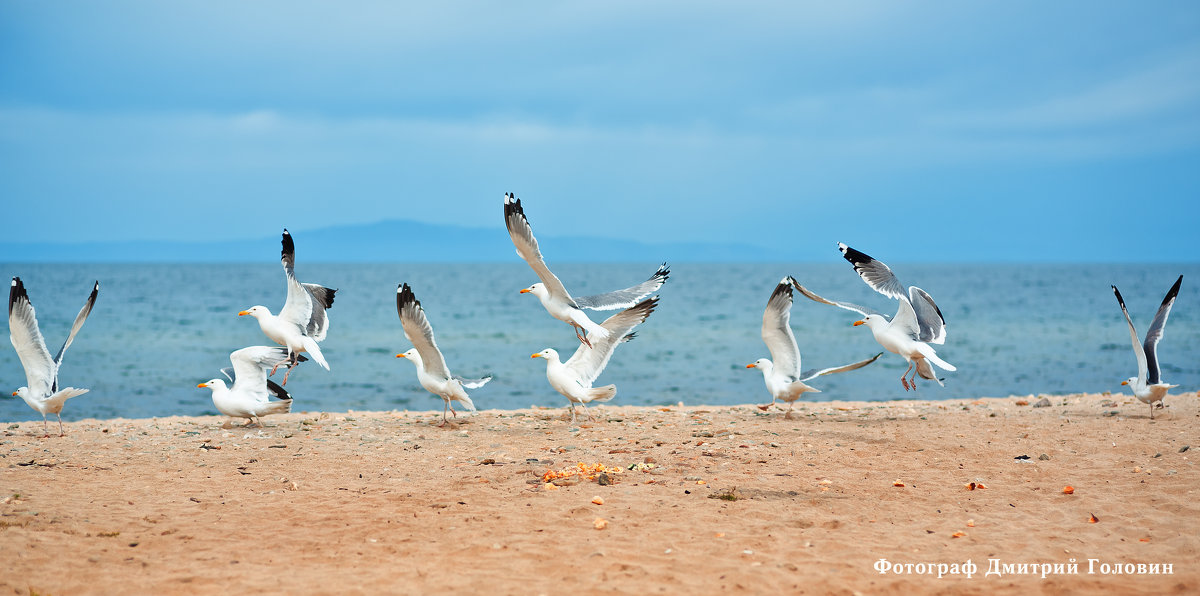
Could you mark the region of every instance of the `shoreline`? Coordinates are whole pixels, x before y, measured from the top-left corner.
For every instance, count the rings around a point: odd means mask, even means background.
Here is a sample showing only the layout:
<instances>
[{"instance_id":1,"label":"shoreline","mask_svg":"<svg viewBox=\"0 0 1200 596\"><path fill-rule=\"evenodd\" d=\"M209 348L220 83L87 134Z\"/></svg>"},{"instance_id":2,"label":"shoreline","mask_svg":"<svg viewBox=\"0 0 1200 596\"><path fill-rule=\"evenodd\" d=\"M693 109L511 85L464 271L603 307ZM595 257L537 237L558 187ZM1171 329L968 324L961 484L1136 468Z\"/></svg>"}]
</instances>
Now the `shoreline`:
<instances>
[{"instance_id":1,"label":"shoreline","mask_svg":"<svg viewBox=\"0 0 1200 596\"><path fill-rule=\"evenodd\" d=\"M41 422L6 423L0 442L0 552L10 569L0 583L4 593L209 593L216 590L285 593L543 593L716 592L855 593L1079 591L1177 593L1200 590L1200 472L1195 467L1197 393L1168 396L1168 407L1148 419L1149 407L1126 394L1049 396L1048 408L1022 397L878 402L797 402L795 419L743 406L591 406L595 420L570 423L566 407L484 411L439 429L441 411L301 412L265 417L266 428L223 427L221 416L67 421L67 436L41 438ZM605 467L610 485L573 474L580 464ZM917 564L958 569L957 575L917 574ZM1088 565L1120 566L1121 574L1088 573ZM1022 574L1030 564L1050 565L1048 576ZM991 559L998 559L1009 573L985 576ZM881 560L910 567L878 573ZM978 568L970 579L960 573L967 560Z\"/></svg>"}]
</instances>

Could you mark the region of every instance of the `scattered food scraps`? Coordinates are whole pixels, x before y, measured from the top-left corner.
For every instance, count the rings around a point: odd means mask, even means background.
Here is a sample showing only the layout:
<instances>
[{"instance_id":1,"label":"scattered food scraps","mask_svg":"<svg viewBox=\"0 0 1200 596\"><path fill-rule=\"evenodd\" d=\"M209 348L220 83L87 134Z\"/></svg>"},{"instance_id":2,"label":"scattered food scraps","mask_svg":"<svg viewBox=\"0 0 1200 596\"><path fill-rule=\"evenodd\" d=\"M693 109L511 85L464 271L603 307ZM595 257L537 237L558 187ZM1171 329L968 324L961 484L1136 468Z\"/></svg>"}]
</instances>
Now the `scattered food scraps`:
<instances>
[{"instance_id":1,"label":"scattered food scraps","mask_svg":"<svg viewBox=\"0 0 1200 596\"><path fill-rule=\"evenodd\" d=\"M1074 493L1074 489L1073 486L1067 485L1069 486L1065 486L1062 490L1062 493L1065 494L1069 495Z\"/></svg>"},{"instance_id":2,"label":"scattered food scraps","mask_svg":"<svg viewBox=\"0 0 1200 596\"><path fill-rule=\"evenodd\" d=\"M587 464L580 462L574 467L569 467L558 471L552 470L545 472L541 478L544 483L551 482L557 479L562 479L570 477L576 477L592 481L596 481L599 474L606 474L611 479L621 472L619 468L606 466L598 463L594 464Z\"/></svg>"},{"instance_id":3,"label":"scattered food scraps","mask_svg":"<svg viewBox=\"0 0 1200 596\"><path fill-rule=\"evenodd\" d=\"M591 501L593 504L598 505L603 505L604 501L602 497L600 496L595 496Z\"/></svg>"},{"instance_id":4,"label":"scattered food scraps","mask_svg":"<svg viewBox=\"0 0 1200 596\"><path fill-rule=\"evenodd\" d=\"M959 531L954 533L950 536L953 538L958 538L966 536L967 535L963 532Z\"/></svg>"},{"instance_id":5,"label":"scattered food scraps","mask_svg":"<svg viewBox=\"0 0 1200 596\"><path fill-rule=\"evenodd\" d=\"M602 518L596 518L593 523L593 527L597 530L605 530L608 524L608 521Z\"/></svg>"},{"instance_id":6,"label":"scattered food scraps","mask_svg":"<svg viewBox=\"0 0 1200 596\"><path fill-rule=\"evenodd\" d=\"M1089 523L1097 523L1100 521L1099 520L1094 514L1090 514L1089 520Z\"/></svg>"},{"instance_id":7,"label":"scattered food scraps","mask_svg":"<svg viewBox=\"0 0 1200 596\"><path fill-rule=\"evenodd\" d=\"M897 479L893 481L893 486L896 487L904 487L906 486L904 482L899 479Z\"/></svg>"}]
</instances>

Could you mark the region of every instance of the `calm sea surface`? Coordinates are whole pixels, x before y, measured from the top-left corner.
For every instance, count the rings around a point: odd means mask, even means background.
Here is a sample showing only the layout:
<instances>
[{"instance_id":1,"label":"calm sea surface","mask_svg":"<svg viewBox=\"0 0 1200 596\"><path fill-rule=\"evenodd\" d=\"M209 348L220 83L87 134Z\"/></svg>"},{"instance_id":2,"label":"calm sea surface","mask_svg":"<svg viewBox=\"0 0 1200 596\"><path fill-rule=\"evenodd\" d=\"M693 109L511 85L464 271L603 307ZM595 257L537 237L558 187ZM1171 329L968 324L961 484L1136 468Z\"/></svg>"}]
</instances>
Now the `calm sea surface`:
<instances>
[{"instance_id":1,"label":"calm sea surface","mask_svg":"<svg viewBox=\"0 0 1200 596\"><path fill-rule=\"evenodd\" d=\"M1124 390L1119 381L1137 373L1126 326L1109 285L1119 285L1141 334L1177 275L1186 276L1159 351L1165 380L1181 385L1174 394L1200 390L1200 265L912 265L892 264L903 282L920 286L933 295L948 322L948 340L937 352L959 370L945 373L946 388L922 380L919 392L904 392L898 380L906 362L890 353L863 370L818 378L812 384L824 390L812 399L938 399ZM208 391L195 385L217 376L235 348L269 344L253 320L236 312L259 303L277 313L285 293L282 269L274 263L259 265L1 265L6 276L23 277L51 351L56 352L96 278L102 283L96 308L65 357L59 383L92 391L67 403L64 419L216 414ZM495 375L489 384L470 393L481 409L567 405L546 381L544 361L529 356L547 346L569 353L578 345L571 328L548 315L534 297L517 292L537 280L524 263L473 265L340 265L299 263L300 280L339 288L328 339L321 345L332 371L308 364L296 369L288 383L297 411L441 409L441 401L420 388L412 364L393 356L409 348L396 315L394 297L398 282L408 282L424 306L453 373L468 376ZM761 312L774 285L789 273L822 296L855 302L891 314L897 304L868 289L845 262L825 264L675 265L658 309L638 330L639 338L620 347L597 384L617 384L616 405L739 404L769 401L760 373L744 365L769 354L760 339ZM806 368L834 366L869 357L881 349L864 327L851 328L855 313L809 301L797 294L791 317ZM643 265L556 265L555 270L575 294L587 294L628 286L651 275L656 264ZM9 393L27 382L15 352L5 340L0 355L0 421L36 420L41 416Z\"/></svg>"}]
</instances>

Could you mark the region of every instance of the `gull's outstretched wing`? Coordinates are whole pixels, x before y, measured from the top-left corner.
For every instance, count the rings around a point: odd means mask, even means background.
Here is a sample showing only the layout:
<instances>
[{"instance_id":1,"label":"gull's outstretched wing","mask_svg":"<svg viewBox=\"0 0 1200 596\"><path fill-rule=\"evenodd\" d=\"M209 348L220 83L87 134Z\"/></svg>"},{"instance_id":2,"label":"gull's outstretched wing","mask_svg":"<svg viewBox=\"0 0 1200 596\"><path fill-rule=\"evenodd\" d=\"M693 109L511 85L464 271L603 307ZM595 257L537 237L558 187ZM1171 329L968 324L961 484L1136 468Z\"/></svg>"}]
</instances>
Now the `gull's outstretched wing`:
<instances>
[{"instance_id":1,"label":"gull's outstretched wing","mask_svg":"<svg viewBox=\"0 0 1200 596\"><path fill-rule=\"evenodd\" d=\"M851 263L858 274L871 288L888 297L907 301L908 296L898 279L886 264L846 245L839 242L838 246L845 259Z\"/></svg>"},{"instance_id":2,"label":"gull's outstretched wing","mask_svg":"<svg viewBox=\"0 0 1200 596\"><path fill-rule=\"evenodd\" d=\"M1122 296L1116 286L1112 285L1111 287L1118 301L1128 325L1129 330L1138 367L1138 378L1140 383L1145 384L1148 374L1148 368L1147 357L1142 345L1139 341L1138 335L1135 327L1128 312Z\"/></svg>"},{"instance_id":3,"label":"gull's outstretched wing","mask_svg":"<svg viewBox=\"0 0 1200 596\"><path fill-rule=\"evenodd\" d=\"M85 304L78 313L76 318L64 343L55 357L54 361L56 365L61 365L62 359L65 352L70 345L88 317L93 308L98 295L99 283L97 280Z\"/></svg>"},{"instance_id":4,"label":"gull's outstretched wing","mask_svg":"<svg viewBox=\"0 0 1200 596\"><path fill-rule=\"evenodd\" d=\"M289 356L287 348L282 346L252 346L237 350L230 354L233 371L233 385L230 390L264 401L268 399L267 374L272 368L286 362Z\"/></svg>"},{"instance_id":5,"label":"gull's outstretched wing","mask_svg":"<svg viewBox=\"0 0 1200 596\"><path fill-rule=\"evenodd\" d=\"M551 296L574 305L573 299L562 283L548 268L541 253L536 239L533 234L531 227L524 213L520 200L510 193L506 193L504 207L505 223L518 255L530 265Z\"/></svg>"},{"instance_id":6,"label":"gull's outstretched wing","mask_svg":"<svg viewBox=\"0 0 1200 596\"><path fill-rule=\"evenodd\" d=\"M1147 366L1147 383L1151 385L1157 384L1161 382L1160 371L1157 356L1157 345L1163 336L1165 325L1171 309L1180 289L1183 276L1180 275L1163 300L1147 332L1143 345Z\"/></svg>"},{"instance_id":7,"label":"gull's outstretched wing","mask_svg":"<svg viewBox=\"0 0 1200 596\"><path fill-rule=\"evenodd\" d=\"M613 315L600 324L609 331L609 335L603 338L597 338L590 334L591 347L581 343L571 358L564 365L575 372L582 383L589 387L606 366L617 346L627 340L630 333L634 327L644 321L654 310L660 298L655 296Z\"/></svg>"},{"instance_id":8,"label":"gull's outstretched wing","mask_svg":"<svg viewBox=\"0 0 1200 596\"><path fill-rule=\"evenodd\" d=\"M11 283L9 305L9 318L10 340L16 351L24 369L27 379L27 387L34 396L47 396L57 392L57 366L50 354L38 326L35 310L30 301L26 289L19 277L14 277Z\"/></svg>"},{"instance_id":9,"label":"gull's outstretched wing","mask_svg":"<svg viewBox=\"0 0 1200 596\"><path fill-rule=\"evenodd\" d=\"M427 374L444 379L450 379L451 375L444 358L436 344L432 328L420 304L407 283L401 283L397 289L397 311L406 337L414 346L421 358L424 370Z\"/></svg>"},{"instance_id":10,"label":"gull's outstretched wing","mask_svg":"<svg viewBox=\"0 0 1200 596\"><path fill-rule=\"evenodd\" d=\"M909 288L909 301L914 310L919 329L918 341L936 344L944 344L946 333L946 325L942 314L930 295L919 287L913 286Z\"/></svg>"},{"instance_id":11,"label":"gull's outstretched wing","mask_svg":"<svg viewBox=\"0 0 1200 596\"><path fill-rule=\"evenodd\" d=\"M807 381L823 375L844 372L861 368L872 363L884 354L881 352L871 358L854 363L838 367L828 368L818 370L814 369L806 371L801 374L801 381Z\"/></svg>"},{"instance_id":12,"label":"gull's outstretched wing","mask_svg":"<svg viewBox=\"0 0 1200 596\"><path fill-rule=\"evenodd\" d=\"M277 316L281 319L297 325L303 334L319 342L325 338L328 327L328 318L325 310L332 306L336 290L313 284L304 284L299 282L295 274L295 248L293 238L285 228L282 236L281 263L284 267L287 284L287 296L284 305Z\"/></svg>"},{"instance_id":13,"label":"gull's outstretched wing","mask_svg":"<svg viewBox=\"0 0 1200 596\"><path fill-rule=\"evenodd\" d=\"M849 302L835 301L824 298L812 292L797 282L793 278L793 287L802 294L814 301L825 304L834 306L858 313L862 316L866 316L870 314L875 314L887 317L878 311Z\"/></svg>"},{"instance_id":14,"label":"gull's outstretched wing","mask_svg":"<svg viewBox=\"0 0 1200 596\"><path fill-rule=\"evenodd\" d=\"M576 305L580 308L595 310L608 310L630 307L659 289L669 277L670 269L664 262L649 279L637 285L621 290L600 294L578 297L574 298Z\"/></svg>"},{"instance_id":15,"label":"gull's outstretched wing","mask_svg":"<svg viewBox=\"0 0 1200 596\"><path fill-rule=\"evenodd\" d=\"M790 327L790 310L793 303L793 295L792 291L795 280L789 276L782 279L773 290L763 314L761 336L770 353L775 371L794 379L800 374L801 356L793 333Z\"/></svg>"}]
</instances>

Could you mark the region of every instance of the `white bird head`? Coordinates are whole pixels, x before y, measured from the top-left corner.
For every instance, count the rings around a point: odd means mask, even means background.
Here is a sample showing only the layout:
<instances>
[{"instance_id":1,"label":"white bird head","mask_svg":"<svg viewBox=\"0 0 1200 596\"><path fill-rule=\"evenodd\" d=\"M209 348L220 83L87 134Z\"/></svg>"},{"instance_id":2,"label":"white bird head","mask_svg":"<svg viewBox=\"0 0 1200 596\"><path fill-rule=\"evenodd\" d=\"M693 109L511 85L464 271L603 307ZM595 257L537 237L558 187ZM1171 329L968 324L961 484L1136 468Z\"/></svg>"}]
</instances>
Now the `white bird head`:
<instances>
[{"instance_id":1,"label":"white bird head","mask_svg":"<svg viewBox=\"0 0 1200 596\"><path fill-rule=\"evenodd\" d=\"M198 388L209 388L215 390L221 389L225 389L226 385L224 381L219 379L212 379L208 381L197 385Z\"/></svg>"},{"instance_id":2,"label":"white bird head","mask_svg":"<svg viewBox=\"0 0 1200 596\"><path fill-rule=\"evenodd\" d=\"M29 392L28 387L22 386L13 392L11 396L20 397L23 399L28 400L30 395Z\"/></svg>"},{"instance_id":3,"label":"white bird head","mask_svg":"<svg viewBox=\"0 0 1200 596\"><path fill-rule=\"evenodd\" d=\"M420 366L422 363L421 357L415 348L412 348L401 354L396 355L397 358L404 358L412 361L415 365Z\"/></svg>"},{"instance_id":4,"label":"white bird head","mask_svg":"<svg viewBox=\"0 0 1200 596\"><path fill-rule=\"evenodd\" d=\"M746 368L758 368L765 374L769 374L773 368L773 362L766 358L760 358L753 363L746 365Z\"/></svg>"},{"instance_id":5,"label":"white bird head","mask_svg":"<svg viewBox=\"0 0 1200 596\"><path fill-rule=\"evenodd\" d=\"M263 316L268 316L272 313L265 307L260 305L256 305L248 309L239 312L238 315L243 316L250 315L257 319Z\"/></svg>"},{"instance_id":6,"label":"white bird head","mask_svg":"<svg viewBox=\"0 0 1200 596\"><path fill-rule=\"evenodd\" d=\"M527 288L520 290L520 293L531 293L540 299L548 297L548 292L543 284L539 282L534 284Z\"/></svg>"},{"instance_id":7,"label":"white bird head","mask_svg":"<svg viewBox=\"0 0 1200 596\"><path fill-rule=\"evenodd\" d=\"M1120 383L1124 386L1127 385L1131 387L1136 387L1136 382L1138 379L1138 377L1131 377Z\"/></svg>"},{"instance_id":8,"label":"white bird head","mask_svg":"<svg viewBox=\"0 0 1200 596\"><path fill-rule=\"evenodd\" d=\"M559 360L559 356L556 350L548 348L536 353L531 355L531 358L543 358L549 361L555 362Z\"/></svg>"},{"instance_id":9,"label":"white bird head","mask_svg":"<svg viewBox=\"0 0 1200 596\"><path fill-rule=\"evenodd\" d=\"M864 318L853 323L853 326L866 325L870 329L874 330L887 324L887 319L881 315L875 314L867 314Z\"/></svg>"}]
</instances>

